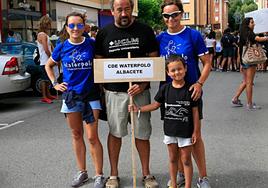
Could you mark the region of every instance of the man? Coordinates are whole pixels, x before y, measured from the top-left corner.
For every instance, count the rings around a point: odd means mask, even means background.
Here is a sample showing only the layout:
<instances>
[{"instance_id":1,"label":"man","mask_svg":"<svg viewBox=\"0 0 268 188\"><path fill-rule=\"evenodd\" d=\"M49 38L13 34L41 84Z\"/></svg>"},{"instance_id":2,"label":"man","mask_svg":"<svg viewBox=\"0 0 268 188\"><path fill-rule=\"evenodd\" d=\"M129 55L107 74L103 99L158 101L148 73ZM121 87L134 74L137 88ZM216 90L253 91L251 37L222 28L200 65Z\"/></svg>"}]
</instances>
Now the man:
<instances>
[{"instance_id":1,"label":"man","mask_svg":"<svg viewBox=\"0 0 268 188\"><path fill-rule=\"evenodd\" d=\"M132 15L134 5L133 0L111 0L110 2L112 15L114 16L114 23L99 31L96 37L96 58L128 58L128 52L131 52L131 57L144 57L148 56L153 57L157 56L158 46L153 31L150 27L135 21ZM108 188L115 188L119 187L118 166L119 155L122 141L122 137L127 136L127 126L129 118L128 108L129 100L129 96L133 96L135 104L140 105L149 104L150 101L149 82L143 83L134 83L130 89L128 83L112 83L104 84L107 110L108 122L110 129L108 137L108 151L111 169L110 176L107 181L106 186ZM149 140L151 133L150 113L142 113L137 120L135 130L135 141L142 167L143 181L146 188L153 188L158 187L158 184L153 176L150 175L149 165L150 145Z\"/></svg>"}]
</instances>

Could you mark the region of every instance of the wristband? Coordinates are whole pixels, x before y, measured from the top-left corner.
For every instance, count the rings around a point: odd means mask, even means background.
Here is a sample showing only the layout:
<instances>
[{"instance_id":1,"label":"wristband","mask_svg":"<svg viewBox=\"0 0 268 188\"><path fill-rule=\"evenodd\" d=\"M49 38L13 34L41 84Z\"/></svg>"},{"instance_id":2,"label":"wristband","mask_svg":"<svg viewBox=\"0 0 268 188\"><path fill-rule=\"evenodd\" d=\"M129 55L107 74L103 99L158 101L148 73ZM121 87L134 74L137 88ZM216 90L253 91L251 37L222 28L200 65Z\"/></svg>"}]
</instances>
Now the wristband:
<instances>
[{"instance_id":1,"label":"wristband","mask_svg":"<svg viewBox=\"0 0 268 188\"><path fill-rule=\"evenodd\" d=\"M53 89L58 83L55 79L52 83Z\"/></svg>"},{"instance_id":2,"label":"wristband","mask_svg":"<svg viewBox=\"0 0 268 188\"><path fill-rule=\"evenodd\" d=\"M203 86L203 83L202 83L198 81L195 83L197 83L201 86Z\"/></svg>"}]
</instances>

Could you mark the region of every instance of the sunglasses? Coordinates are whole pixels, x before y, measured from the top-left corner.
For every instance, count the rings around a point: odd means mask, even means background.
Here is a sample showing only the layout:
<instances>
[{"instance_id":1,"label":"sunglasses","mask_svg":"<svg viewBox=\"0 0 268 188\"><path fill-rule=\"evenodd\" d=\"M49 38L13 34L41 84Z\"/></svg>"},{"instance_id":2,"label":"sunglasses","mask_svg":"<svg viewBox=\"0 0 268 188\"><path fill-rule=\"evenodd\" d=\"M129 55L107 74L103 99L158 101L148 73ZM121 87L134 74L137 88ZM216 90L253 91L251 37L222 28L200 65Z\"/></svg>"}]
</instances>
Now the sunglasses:
<instances>
[{"instance_id":1,"label":"sunglasses","mask_svg":"<svg viewBox=\"0 0 268 188\"><path fill-rule=\"evenodd\" d=\"M83 29L85 27L84 24L80 23L77 24L71 23L67 25L69 26L68 27L71 29L75 29L73 28L78 27L76 28L80 30Z\"/></svg>"},{"instance_id":2,"label":"sunglasses","mask_svg":"<svg viewBox=\"0 0 268 188\"><path fill-rule=\"evenodd\" d=\"M181 14L181 11L175 11L171 13L162 13L162 16L167 19L171 18L170 17L174 19L175 18Z\"/></svg>"}]
</instances>

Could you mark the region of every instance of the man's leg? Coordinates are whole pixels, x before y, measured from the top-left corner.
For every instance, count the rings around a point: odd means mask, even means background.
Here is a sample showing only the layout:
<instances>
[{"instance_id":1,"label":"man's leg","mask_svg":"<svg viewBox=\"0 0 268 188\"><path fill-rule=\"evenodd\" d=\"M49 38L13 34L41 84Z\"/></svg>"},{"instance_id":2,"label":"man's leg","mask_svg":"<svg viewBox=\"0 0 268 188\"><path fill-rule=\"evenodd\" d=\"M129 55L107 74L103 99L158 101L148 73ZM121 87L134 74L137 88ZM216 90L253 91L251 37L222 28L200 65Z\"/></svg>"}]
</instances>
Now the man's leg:
<instances>
[{"instance_id":1,"label":"man's leg","mask_svg":"<svg viewBox=\"0 0 268 188\"><path fill-rule=\"evenodd\" d=\"M118 176L118 164L120 149L121 149L122 139L114 136L111 134L109 134L108 137L107 145L108 147L108 152L110 164L111 170L110 175L113 176Z\"/></svg>"},{"instance_id":2,"label":"man's leg","mask_svg":"<svg viewBox=\"0 0 268 188\"><path fill-rule=\"evenodd\" d=\"M198 139L197 141L193 146L193 156L198 168L199 173L199 177L202 177L200 178L207 176L206 165L205 154L205 150L204 143L202 139L202 138Z\"/></svg>"},{"instance_id":3,"label":"man's leg","mask_svg":"<svg viewBox=\"0 0 268 188\"><path fill-rule=\"evenodd\" d=\"M145 140L137 139L136 137L135 141L136 147L137 148L141 163L142 167L142 172L143 176L151 175L150 174L149 165L150 149L150 144L149 140Z\"/></svg>"}]
</instances>

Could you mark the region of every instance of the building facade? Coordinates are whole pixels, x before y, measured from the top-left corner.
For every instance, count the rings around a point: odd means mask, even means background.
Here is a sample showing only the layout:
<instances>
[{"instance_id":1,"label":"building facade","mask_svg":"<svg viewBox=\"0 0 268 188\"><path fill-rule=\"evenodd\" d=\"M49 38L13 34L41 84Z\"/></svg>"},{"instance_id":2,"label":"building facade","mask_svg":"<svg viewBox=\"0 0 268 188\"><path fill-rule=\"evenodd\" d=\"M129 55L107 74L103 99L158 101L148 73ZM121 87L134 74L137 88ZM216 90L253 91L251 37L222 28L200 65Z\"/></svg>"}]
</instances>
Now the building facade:
<instances>
[{"instance_id":1,"label":"building facade","mask_svg":"<svg viewBox=\"0 0 268 188\"><path fill-rule=\"evenodd\" d=\"M258 9L261 9L268 8L268 0L255 0L255 2L258 6Z\"/></svg>"}]
</instances>

